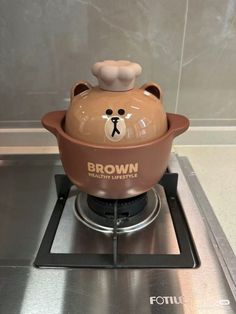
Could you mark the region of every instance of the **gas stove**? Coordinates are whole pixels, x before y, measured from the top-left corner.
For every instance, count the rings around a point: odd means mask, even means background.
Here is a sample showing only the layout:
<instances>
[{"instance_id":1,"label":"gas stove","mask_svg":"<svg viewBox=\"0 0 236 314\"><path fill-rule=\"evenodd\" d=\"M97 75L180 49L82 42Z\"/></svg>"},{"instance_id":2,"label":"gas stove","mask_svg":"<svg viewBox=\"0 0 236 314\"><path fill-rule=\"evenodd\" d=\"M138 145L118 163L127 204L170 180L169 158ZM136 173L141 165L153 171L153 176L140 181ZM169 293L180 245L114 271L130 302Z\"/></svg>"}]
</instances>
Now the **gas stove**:
<instances>
[{"instance_id":1,"label":"gas stove","mask_svg":"<svg viewBox=\"0 0 236 314\"><path fill-rule=\"evenodd\" d=\"M1 291L0 313L38 313L149 313L236 313L235 258L191 167L186 158L172 154L167 171L162 178L149 192L128 200L104 200L85 194L72 184L65 174L57 156L49 155L35 156L2 156L0 172L1 191L0 248L0 281L4 287Z\"/></svg>"},{"instance_id":2,"label":"gas stove","mask_svg":"<svg viewBox=\"0 0 236 314\"><path fill-rule=\"evenodd\" d=\"M34 264L39 267L82 267L105 268L194 268L199 265L196 249L192 240L190 231L187 225L182 208L177 196L177 185L178 175L174 173L166 173L158 184L152 189L146 193L129 199L119 200L110 200L97 198L80 191L73 185L65 175L56 175L55 180L57 195L57 200L47 229Z\"/></svg>"}]
</instances>

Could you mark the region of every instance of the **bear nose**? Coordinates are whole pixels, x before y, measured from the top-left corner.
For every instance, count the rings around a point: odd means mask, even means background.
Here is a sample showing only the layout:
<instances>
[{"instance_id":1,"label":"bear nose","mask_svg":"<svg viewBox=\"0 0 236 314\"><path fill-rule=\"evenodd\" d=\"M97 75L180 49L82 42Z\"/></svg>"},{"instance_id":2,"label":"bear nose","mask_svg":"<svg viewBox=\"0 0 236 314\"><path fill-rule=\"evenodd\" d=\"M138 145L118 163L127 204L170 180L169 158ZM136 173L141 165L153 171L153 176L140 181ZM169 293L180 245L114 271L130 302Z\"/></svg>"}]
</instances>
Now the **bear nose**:
<instances>
[{"instance_id":1,"label":"bear nose","mask_svg":"<svg viewBox=\"0 0 236 314\"><path fill-rule=\"evenodd\" d=\"M114 124L115 123L119 120L119 117L112 117L111 120Z\"/></svg>"}]
</instances>

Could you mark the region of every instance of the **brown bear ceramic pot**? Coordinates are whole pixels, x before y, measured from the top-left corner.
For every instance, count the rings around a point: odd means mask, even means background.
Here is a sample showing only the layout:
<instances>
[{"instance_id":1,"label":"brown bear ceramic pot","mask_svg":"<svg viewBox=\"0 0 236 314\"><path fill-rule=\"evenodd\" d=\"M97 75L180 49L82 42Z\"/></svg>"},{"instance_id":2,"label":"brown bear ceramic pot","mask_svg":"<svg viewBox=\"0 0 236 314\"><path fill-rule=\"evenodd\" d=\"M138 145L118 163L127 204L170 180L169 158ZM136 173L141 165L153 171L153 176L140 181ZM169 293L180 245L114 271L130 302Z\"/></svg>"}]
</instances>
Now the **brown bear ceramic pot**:
<instances>
[{"instance_id":1,"label":"brown bear ceramic pot","mask_svg":"<svg viewBox=\"0 0 236 314\"><path fill-rule=\"evenodd\" d=\"M189 122L186 117L175 114L165 113L162 103L162 93L159 85L151 82L146 84L139 88L134 87L136 77L141 73L141 68L138 64L127 61L106 61L96 63L91 70L97 78L100 86L92 87L89 83L82 81L78 82L71 90L71 103L68 111L57 111L46 114L42 120L43 125L57 137L61 159L66 173L73 183L89 194L100 197L113 199L128 198L145 192L159 181L166 169L173 139L188 128Z\"/></svg>"}]
</instances>

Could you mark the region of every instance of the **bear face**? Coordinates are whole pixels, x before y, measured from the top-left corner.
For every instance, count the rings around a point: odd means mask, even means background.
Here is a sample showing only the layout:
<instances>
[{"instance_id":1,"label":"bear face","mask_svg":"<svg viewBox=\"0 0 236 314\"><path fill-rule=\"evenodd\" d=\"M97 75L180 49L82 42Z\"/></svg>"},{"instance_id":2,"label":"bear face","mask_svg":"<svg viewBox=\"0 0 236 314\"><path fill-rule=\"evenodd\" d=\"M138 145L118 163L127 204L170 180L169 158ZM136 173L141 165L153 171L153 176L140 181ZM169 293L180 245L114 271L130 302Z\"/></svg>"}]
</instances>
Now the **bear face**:
<instances>
[{"instance_id":1,"label":"bear face","mask_svg":"<svg viewBox=\"0 0 236 314\"><path fill-rule=\"evenodd\" d=\"M162 105L162 95L159 85L152 83L146 84L142 87L124 91L111 91L103 90L98 87L92 87L88 82L78 82L73 88L71 94L71 104L66 114L65 127L65 132L75 139L83 141L87 143L109 146L123 146L136 145L151 141L160 137L167 131L167 121L166 114Z\"/></svg>"}]
</instances>

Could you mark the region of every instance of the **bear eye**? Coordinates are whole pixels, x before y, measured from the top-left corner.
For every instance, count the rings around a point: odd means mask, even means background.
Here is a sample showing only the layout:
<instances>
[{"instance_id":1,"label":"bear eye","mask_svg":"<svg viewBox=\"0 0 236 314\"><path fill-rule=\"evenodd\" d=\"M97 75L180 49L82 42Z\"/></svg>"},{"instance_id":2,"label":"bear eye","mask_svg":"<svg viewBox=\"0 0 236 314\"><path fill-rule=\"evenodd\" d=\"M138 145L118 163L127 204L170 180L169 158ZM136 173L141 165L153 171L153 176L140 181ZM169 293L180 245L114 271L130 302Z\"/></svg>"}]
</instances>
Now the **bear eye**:
<instances>
[{"instance_id":1,"label":"bear eye","mask_svg":"<svg viewBox=\"0 0 236 314\"><path fill-rule=\"evenodd\" d=\"M125 110L123 109L119 109L118 112L119 115L124 115L125 114Z\"/></svg>"},{"instance_id":2,"label":"bear eye","mask_svg":"<svg viewBox=\"0 0 236 314\"><path fill-rule=\"evenodd\" d=\"M112 109L107 109L106 112L107 115L112 115L113 113Z\"/></svg>"}]
</instances>

